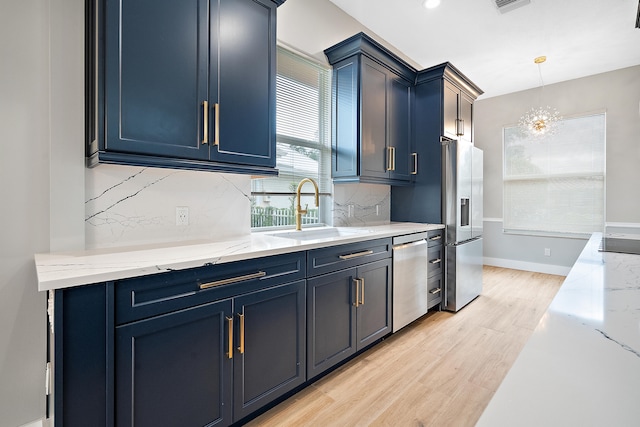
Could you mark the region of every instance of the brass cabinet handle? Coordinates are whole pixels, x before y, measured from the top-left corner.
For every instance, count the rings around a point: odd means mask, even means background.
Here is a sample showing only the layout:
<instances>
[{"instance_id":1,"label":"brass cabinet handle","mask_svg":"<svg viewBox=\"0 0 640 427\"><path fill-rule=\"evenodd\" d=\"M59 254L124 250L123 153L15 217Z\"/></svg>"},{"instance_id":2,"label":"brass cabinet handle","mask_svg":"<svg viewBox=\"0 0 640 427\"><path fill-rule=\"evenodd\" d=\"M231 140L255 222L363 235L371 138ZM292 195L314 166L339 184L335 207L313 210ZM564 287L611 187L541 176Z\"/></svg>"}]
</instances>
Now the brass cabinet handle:
<instances>
[{"instance_id":1,"label":"brass cabinet handle","mask_svg":"<svg viewBox=\"0 0 640 427\"><path fill-rule=\"evenodd\" d=\"M391 147L387 147L388 152L387 167L387 171L395 171L395 163L396 165L395 158L395 147L389 146Z\"/></svg>"},{"instance_id":2,"label":"brass cabinet handle","mask_svg":"<svg viewBox=\"0 0 640 427\"><path fill-rule=\"evenodd\" d=\"M360 299L359 295L360 285L359 287L360 279L358 278L354 278L353 280L355 284L355 299L352 305L358 308Z\"/></svg>"},{"instance_id":3,"label":"brass cabinet handle","mask_svg":"<svg viewBox=\"0 0 640 427\"><path fill-rule=\"evenodd\" d=\"M410 173L413 175L417 175L418 171L418 153L414 153L410 154L412 155L414 162L414 168L412 172Z\"/></svg>"},{"instance_id":4,"label":"brass cabinet handle","mask_svg":"<svg viewBox=\"0 0 640 427\"><path fill-rule=\"evenodd\" d=\"M344 255L339 255L340 260L347 260L359 257L368 255L373 254L373 250L368 250L360 252Z\"/></svg>"},{"instance_id":5,"label":"brass cabinet handle","mask_svg":"<svg viewBox=\"0 0 640 427\"><path fill-rule=\"evenodd\" d=\"M437 288L429 291L430 293L435 295L436 294L440 293L441 292L441 288Z\"/></svg>"},{"instance_id":6,"label":"brass cabinet handle","mask_svg":"<svg viewBox=\"0 0 640 427\"><path fill-rule=\"evenodd\" d=\"M233 317L227 317L225 316L228 326L228 348L227 357L230 359L234 358L233 357Z\"/></svg>"},{"instance_id":7,"label":"brass cabinet handle","mask_svg":"<svg viewBox=\"0 0 640 427\"><path fill-rule=\"evenodd\" d=\"M215 127L214 132L214 138L213 145L218 146L219 146L220 143L219 134L220 123L219 116L220 107L218 103L214 103L214 119L215 119L214 123Z\"/></svg>"},{"instance_id":8,"label":"brass cabinet handle","mask_svg":"<svg viewBox=\"0 0 640 427\"><path fill-rule=\"evenodd\" d=\"M430 260L429 263L434 264L440 263L441 261L441 259L440 258L436 258L438 259Z\"/></svg>"},{"instance_id":9,"label":"brass cabinet handle","mask_svg":"<svg viewBox=\"0 0 640 427\"><path fill-rule=\"evenodd\" d=\"M224 279L199 285L199 288L202 290L218 286L235 283L252 279L259 278L266 276L266 272L260 271L255 273L226 279Z\"/></svg>"},{"instance_id":10,"label":"brass cabinet handle","mask_svg":"<svg viewBox=\"0 0 640 427\"><path fill-rule=\"evenodd\" d=\"M439 235L437 235L428 239L428 240L432 241L439 240L443 237L442 236L440 233Z\"/></svg>"},{"instance_id":11,"label":"brass cabinet handle","mask_svg":"<svg viewBox=\"0 0 640 427\"><path fill-rule=\"evenodd\" d=\"M464 135L464 120L460 119L456 119L456 135L460 136Z\"/></svg>"},{"instance_id":12,"label":"brass cabinet handle","mask_svg":"<svg viewBox=\"0 0 640 427\"><path fill-rule=\"evenodd\" d=\"M201 142L203 145L208 144L208 133L209 127L208 118L209 116L208 101L204 100L202 104L203 106L203 137Z\"/></svg>"},{"instance_id":13,"label":"brass cabinet handle","mask_svg":"<svg viewBox=\"0 0 640 427\"><path fill-rule=\"evenodd\" d=\"M360 305L364 305L365 303L365 283L364 278L360 278L361 289L360 296L361 296Z\"/></svg>"},{"instance_id":14,"label":"brass cabinet handle","mask_svg":"<svg viewBox=\"0 0 640 427\"><path fill-rule=\"evenodd\" d=\"M392 171L395 171L396 169L396 152L395 147L391 147L392 149Z\"/></svg>"},{"instance_id":15,"label":"brass cabinet handle","mask_svg":"<svg viewBox=\"0 0 640 427\"><path fill-rule=\"evenodd\" d=\"M244 354L244 314L237 313L240 320L240 344L238 348L240 354Z\"/></svg>"}]
</instances>

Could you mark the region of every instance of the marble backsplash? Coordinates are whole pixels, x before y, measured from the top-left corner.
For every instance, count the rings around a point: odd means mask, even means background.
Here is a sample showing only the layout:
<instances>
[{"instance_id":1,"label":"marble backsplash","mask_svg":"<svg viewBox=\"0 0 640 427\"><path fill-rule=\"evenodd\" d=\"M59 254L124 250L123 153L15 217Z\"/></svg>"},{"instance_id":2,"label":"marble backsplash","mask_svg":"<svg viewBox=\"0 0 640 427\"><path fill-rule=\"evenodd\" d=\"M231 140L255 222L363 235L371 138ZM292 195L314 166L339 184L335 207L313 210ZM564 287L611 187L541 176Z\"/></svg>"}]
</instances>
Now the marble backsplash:
<instances>
[{"instance_id":1,"label":"marble backsplash","mask_svg":"<svg viewBox=\"0 0 640 427\"><path fill-rule=\"evenodd\" d=\"M199 240L222 240L250 234L251 187L250 177L245 175L110 165L100 165L85 172L85 248L91 249ZM390 220L390 187L384 185L362 184L341 184L334 186L330 224L336 226L367 226L388 224ZM176 206L189 208L189 225L176 225Z\"/></svg>"},{"instance_id":2,"label":"marble backsplash","mask_svg":"<svg viewBox=\"0 0 640 427\"><path fill-rule=\"evenodd\" d=\"M85 245L88 249L206 239L220 240L250 234L250 177L244 175L138 167L107 165L100 165L95 168L85 170ZM189 208L189 224L176 226L176 209L181 205Z\"/></svg>"},{"instance_id":3,"label":"marble backsplash","mask_svg":"<svg viewBox=\"0 0 640 427\"><path fill-rule=\"evenodd\" d=\"M390 186L386 185L366 184L357 183L359 184L342 184L334 185L333 200L333 226L367 226L388 224L390 221Z\"/></svg>"}]
</instances>

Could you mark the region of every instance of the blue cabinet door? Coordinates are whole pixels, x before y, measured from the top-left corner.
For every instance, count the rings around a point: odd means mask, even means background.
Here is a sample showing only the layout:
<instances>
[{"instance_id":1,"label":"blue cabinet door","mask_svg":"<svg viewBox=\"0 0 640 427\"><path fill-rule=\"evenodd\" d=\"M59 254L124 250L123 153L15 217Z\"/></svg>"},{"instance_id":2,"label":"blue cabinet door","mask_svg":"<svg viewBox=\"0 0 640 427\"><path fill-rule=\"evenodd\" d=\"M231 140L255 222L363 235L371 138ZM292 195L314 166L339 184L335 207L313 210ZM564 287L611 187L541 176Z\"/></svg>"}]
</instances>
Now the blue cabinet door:
<instances>
[{"instance_id":1,"label":"blue cabinet door","mask_svg":"<svg viewBox=\"0 0 640 427\"><path fill-rule=\"evenodd\" d=\"M392 166L389 175L392 180L396 180L409 182L411 179L411 174L415 169L414 159L411 153L412 146L412 142L413 86L405 80L392 75L389 80L388 93L388 116L389 130L388 146L392 148L391 154L392 158Z\"/></svg>"},{"instance_id":2,"label":"blue cabinet door","mask_svg":"<svg viewBox=\"0 0 640 427\"><path fill-rule=\"evenodd\" d=\"M357 351L363 349L391 332L391 321L392 317L391 308L391 259L385 259L358 267L356 276L359 281L359 302L357 310Z\"/></svg>"},{"instance_id":3,"label":"blue cabinet door","mask_svg":"<svg viewBox=\"0 0 640 427\"><path fill-rule=\"evenodd\" d=\"M211 147L211 160L223 162L271 167L275 167L275 130L276 28L276 4L269 0L220 0L218 10L212 9L212 20L211 44L216 50L212 54L212 65L210 69L211 137L218 144Z\"/></svg>"},{"instance_id":4,"label":"blue cabinet door","mask_svg":"<svg viewBox=\"0 0 640 427\"><path fill-rule=\"evenodd\" d=\"M237 329L234 356L234 422L239 420L282 395L305 382L306 378L306 339L306 298L305 279L296 282L245 295L234 299L234 314Z\"/></svg>"},{"instance_id":5,"label":"blue cabinet door","mask_svg":"<svg viewBox=\"0 0 640 427\"><path fill-rule=\"evenodd\" d=\"M133 426L200 426L227 425L231 423L232 360L229 356L229 321L232 311L232 300L224 300L139 321L116 328L116 352L115 367L116 399L116 425L120 427Z\"/></svg>"},{"instance_id":6,"label":"blue cabinet door","mask_svg":"<svg viewBox=\"0 0 640 427\"><path fill-rule=\"evenodd\" d=\"M307 280L308 292L307 302L308 306L307 345L308 360L307 365L307 375L310 379L320 374L356 352L356 321L355 268L353 268L315 277Z\"/></svg>"},{"instance_id":7,"label":"blue cabinet door","mask_svg":"<svg viewBox=\"0 0 640 427\"><path fill-rule=\"evenodd\" d=\"M207 41L209 30L208 0L106 0L105 17L105 122L103 150L110 151L188 159L209 159L209 147L201 144L204 130L204 103L208 96L209 47Z\"/></svg>"},{"instance_id":8,"label":"blue cabinet door","mask_svg":"<svg viewBox=\"0 0 640 427\"><path fill-rule=\"evenodd\" d=\"M387 138L389 129L388 114L388 90L389 71L379 64L363 56L361 67L361 133L360 148L361 152L360 163L360 173L361 177L388 179L391 161L389 156L390 152L387 148Z\"/></svg>"}]
</instances>

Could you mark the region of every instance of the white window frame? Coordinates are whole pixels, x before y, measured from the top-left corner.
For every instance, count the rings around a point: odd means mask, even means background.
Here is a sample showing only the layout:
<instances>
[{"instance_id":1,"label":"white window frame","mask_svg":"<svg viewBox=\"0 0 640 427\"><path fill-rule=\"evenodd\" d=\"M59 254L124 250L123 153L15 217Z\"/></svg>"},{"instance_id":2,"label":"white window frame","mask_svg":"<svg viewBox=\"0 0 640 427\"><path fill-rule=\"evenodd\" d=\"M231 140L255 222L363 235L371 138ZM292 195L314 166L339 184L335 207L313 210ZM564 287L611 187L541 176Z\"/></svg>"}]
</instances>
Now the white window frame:
<instances>
[{"instance_id":1,"label":"white window frame","mask_svg":"<svg viewBox=\"0 0 640 427\"><path fill-rule=\"evenodd\" d=\"M593 232L602 231L605 223L606 199L606 111L596 111L562 118L559 124L559 131L554 135L548 135L541 138L531 137L525 138L521 132L520 138L521 145L530 144L551 144L546 147L557 146L570 137L562 131L565 122L592 117L602 121L602 163L592 169L579 171L549 170L554 158L549 154L547 160L549 169L539 173L509 175L508 168L509 160L507 150L511 141L507 141L509 132L513 135L520 131L517 125L505 126L502 130L503 178L503 233L556 237L583 238L589 236ZM559 204L553 204L554 193L553 186L559 187L571 183L578 186L586 187L594 180L601 183L601 193L595 193L602 199L592 199L592 224L588 225L575 221L574 225L566 225L571 223L566 215L571 216L569 207L565 209ZM529 206L510 199L509 194L518 183L523 187L529 183L534 190L536 182L544 181L547 188L547 193L545 197L541 197L542 192L538 193L539 206L533 203ZM540 215L547 220L539 220L536 226L531 214L520 215L516 212L519 207L521 212L527 209L537 209ZM534 199L535 191L528 192L521 190L518 194L528 195ZM532 228L530 223L525 223L527 217L535 224ZM582 217L590 217L587 213L581 212ZM575 137L571 142L576 143ZM518 215L525 219L518 219Z\"/></svg>"},{"instance_id":2,"label":"white window frame","mask_svg":"<svg viewBox=\"0 0 640 427\"><path fill-rule=\"evenodd\" d=\"M276 134L276 147L278 159L278 146L284 144L294 145L303 148L308 148L320 151L320 155L318 168L319 172L317 176L310 176L303 170L287 168L281 168L279 176L290 179L290 184L297 183L303 178L310 177L317 181L320 191L320 207L316 208L309 193L314 193L312 184L306 184L302 190L303 195L302 206L308 203L310 213L302 218L304 224L322 225L330 222L331 208L331 191L332 187L331 174L331 69L325 65L300 53L279 45L278 50L280 54L288 55L301 63L307 63L311 67L323 69L326 73L326 80L321 79L320 84L318 119L320 123L318 127L318 141L310 140L292 135ZM283 182L278 190L273 190L273 183L270 188L265 189L260 180L252 182L252 228L256 230L263 230L275 228L288 228L295 223L262 226L254 224L254 204L259 203L264 206L266 200L282 199L295 197L295 189L282 187L285 183Z\"/></svg>"}]
</instances>

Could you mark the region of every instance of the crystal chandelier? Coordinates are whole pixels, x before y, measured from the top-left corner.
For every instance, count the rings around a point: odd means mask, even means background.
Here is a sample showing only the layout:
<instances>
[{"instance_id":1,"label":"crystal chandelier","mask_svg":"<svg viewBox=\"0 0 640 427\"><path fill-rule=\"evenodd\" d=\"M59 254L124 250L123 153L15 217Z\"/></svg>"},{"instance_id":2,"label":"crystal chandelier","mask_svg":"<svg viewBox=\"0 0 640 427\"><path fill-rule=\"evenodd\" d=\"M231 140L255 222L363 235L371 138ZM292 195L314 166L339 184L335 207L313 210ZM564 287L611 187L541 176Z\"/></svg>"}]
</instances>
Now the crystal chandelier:
<instances>
[{"instance_id":1,"label":"crystal chandelier","mask_svg":"<svg viewBox=\"0 0 640 427\"><path fill-rule=\"evenodd\" d=\"M537 137L554 134L557 129L558 122L562 119L559 112L554 108L548 106L544 107L540 106L538 107L533 107L522 116L519 121L519 126L530 135ZM544 84L541 71L540 64L546 61L546 56L541 56L534 59L534 63L537 64L541 82L540 97L544 88Z\"/></svg>"}]
</instances>

